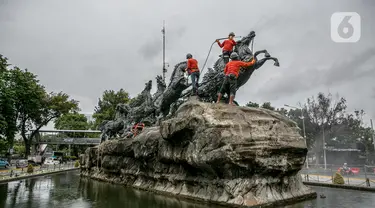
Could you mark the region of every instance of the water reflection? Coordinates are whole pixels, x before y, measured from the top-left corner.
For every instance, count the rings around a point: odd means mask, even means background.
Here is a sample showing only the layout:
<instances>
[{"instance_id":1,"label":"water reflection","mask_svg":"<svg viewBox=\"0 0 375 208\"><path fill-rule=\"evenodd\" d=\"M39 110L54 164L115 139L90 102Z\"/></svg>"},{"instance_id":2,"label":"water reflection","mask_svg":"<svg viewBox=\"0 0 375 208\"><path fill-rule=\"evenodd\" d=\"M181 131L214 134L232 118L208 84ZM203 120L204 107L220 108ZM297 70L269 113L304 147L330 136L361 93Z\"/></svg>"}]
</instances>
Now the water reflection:
<instances>
[{"instance_id":1,"label":"water reflection","mask_svg":"<svg viewBox=\"0 0 375 208\"><path fill-rule=\"evenodd\" d=\"M79 177L78 172L65 173L20 181L12 182L0 185L0 208L39 208L62 207L87 208L91 207L100 208L123 207L138 208L220 208L216 206L203 204L197 204L193 202L178 199L174 197L167 197L149 192L140 191L126 187L91 180ZM313 200L286 207L289 208L349 208L356 207L367 208L374 207L375 201L375 194L373 193L338 189L314 187L318 193L326 195L326 199L321 199Z\"/></svg>"},{"instance_id":2,"label":"water reflection","mask_svg":"<svg viewBox=\"0 0 375 208\"><path fill-rule=\"evenodd\" d=\"M117 207L146 208L164 208L168 207L191 208L199 208L212 207L214 206L202 205L181 201L176 198L172 197L167 197L149 192L141 191L133 189L115 185L110 185L106 183L99 182L90 180L86 178L81 178L79 186L80 193L83 198L88 199L92 202L93 207Z\"/></svg>"},{"instance_id":3,"label":"water reflection","mask_svg":"<svg viewBox=\"0 0 375 208\"><path fill-rule=\"evenodd\" d=\"M292 206L288 206L285 208L354 208L352 207L361 208L371 208L375 207L375 193L368 192L364 192L353 190L340 189L336 188L316 187L312 187L317 191L318 195L318 199L296 204ZM320 193L326 196L324 199L319 197Z\"/></svg>"}]
</instances>

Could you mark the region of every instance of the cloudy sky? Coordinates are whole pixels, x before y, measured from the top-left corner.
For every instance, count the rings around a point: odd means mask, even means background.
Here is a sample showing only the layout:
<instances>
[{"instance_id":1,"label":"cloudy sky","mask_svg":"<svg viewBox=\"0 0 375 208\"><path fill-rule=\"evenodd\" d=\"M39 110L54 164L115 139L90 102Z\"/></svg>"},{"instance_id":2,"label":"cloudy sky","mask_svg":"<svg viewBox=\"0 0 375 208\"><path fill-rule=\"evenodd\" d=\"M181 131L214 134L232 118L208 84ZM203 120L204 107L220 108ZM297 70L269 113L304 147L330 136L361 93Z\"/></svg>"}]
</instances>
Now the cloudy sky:
<instances>
[{"instance_id":1,"label":"cloudy sky","mask_svg":"<svg viewBox=\"0 0 375 208\"><path fill-rule=\"evenodd\" d=\"M281 67L275 67L272 62L267 63L254 74L248 83L239 90L236 98L242 105L250 100L256 102L271 101L275 106L294 105L319 92L338 94L347 98L349 110L364 109L367 113L366 119L375 118L375 2L371 0L292 1L260 0L225 1L221 0L104 0L32 0L0 0L0 54L7 56L12 64L28 69L36 74L49 91L63 91L80 101L80 107L85 112L92 112L103 91L107 89L119 90L121 87L134 96L142 90L146 82L162 72L162 38L161 29L163 20L166 21L167 35L166 58L171 67L169 73L177 62L183 61L187 52L192 53L202 65L212 42L217 38L224 37L232 31L239 35L246 35L252 30L256 31L255 50L265 49L280 60ZM331 40L330 20L333 12L357 12L361 17L361 39L356 43L336 43ZM211 67L221 49L215 45L208 63Z\"/></svg>"}]
</instances>

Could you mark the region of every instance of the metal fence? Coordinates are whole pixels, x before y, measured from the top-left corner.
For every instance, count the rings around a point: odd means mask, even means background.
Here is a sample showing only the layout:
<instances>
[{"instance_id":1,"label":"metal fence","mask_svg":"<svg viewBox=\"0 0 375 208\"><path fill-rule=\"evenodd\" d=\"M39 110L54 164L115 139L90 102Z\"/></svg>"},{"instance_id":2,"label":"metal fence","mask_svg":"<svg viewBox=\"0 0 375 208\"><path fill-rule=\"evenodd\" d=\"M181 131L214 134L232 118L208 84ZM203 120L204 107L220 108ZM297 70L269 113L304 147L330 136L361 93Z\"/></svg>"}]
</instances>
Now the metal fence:
<instances>
[{"instance_id":1,"label":"metal fence","mask_svg":"<svg viewBox=\"0 0 375 208\"><path fill-rule=\"evenodd\" d=\"M371 187L375 187L375 166L366 166L368 165L360 166L349 166L350 171L341 170L342 166L334 165L327 164L326 166L321 164L317 165L310 165L308 168L304 167L301 172L301 175L304 181L312 182L325 183L329 183L333 184L334 176L336 172L340 173L344 179L345 185L358 186Z\"/></svg>"},{"instance_id":2,"label":"metal fence","mask_svg":"<svg viewBox=\"0 0 375 208\"><path fill-rule=\"evenodd\" d=\"M61 137L51 138L53 137L49 138L44 138L40 139L37 141L33 141L34 144L39 144L37 143L46 144L67 144L86 145L95 145L100 144L100 138L77 138Z\"/></svg>"},{"instance_id":3,"label":"metal fence","mask_svg":"<svg viewBox=\"0 0 375 208\"><path fill-rule=\"evenodd\" d=\"M0 169L0 183L2 179L3 180L6 180L12 178L25 176L30 175L36 175L44 173L52 172L61 170L65 170L74 168L75 162L76 161L65 162L67 163L57 164L44 164L40 166L34 166L33 168L33 172L31 173L27 173L27 167L19 168L14 167L14 166L7 169Z\"/></svg>"}]
</instances>

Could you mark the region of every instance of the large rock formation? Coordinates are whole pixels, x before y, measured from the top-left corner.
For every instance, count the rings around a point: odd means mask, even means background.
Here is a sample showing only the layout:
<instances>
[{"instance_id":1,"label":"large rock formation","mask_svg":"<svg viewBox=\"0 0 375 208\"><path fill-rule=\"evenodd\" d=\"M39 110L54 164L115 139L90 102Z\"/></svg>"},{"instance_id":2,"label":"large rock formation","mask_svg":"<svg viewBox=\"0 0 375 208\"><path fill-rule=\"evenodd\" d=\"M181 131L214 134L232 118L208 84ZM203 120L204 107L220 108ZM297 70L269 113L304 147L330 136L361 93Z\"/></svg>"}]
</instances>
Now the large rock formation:
<instances>
[{"instance_id":1,"label":"large rock formation","mask_svg":"<svg viewBox=\"0 0 375 208\"><path fill-rule=\"evenodd\" d=\"M275 112L259 108L237 107L221 104L204 103L193 100L189 100L180 106L173 118L161 122L160 126L147 128L139 135L132 139L109 140L96 147L87 149L85 154L81 156L81 174L92 178L154 191L227 205L240 206L272 205L315 197L317 194L303 184L299 172L302 168L307 151L304 141L298 132L298 128L295 123Z\"/></svg>"}]
</instances>

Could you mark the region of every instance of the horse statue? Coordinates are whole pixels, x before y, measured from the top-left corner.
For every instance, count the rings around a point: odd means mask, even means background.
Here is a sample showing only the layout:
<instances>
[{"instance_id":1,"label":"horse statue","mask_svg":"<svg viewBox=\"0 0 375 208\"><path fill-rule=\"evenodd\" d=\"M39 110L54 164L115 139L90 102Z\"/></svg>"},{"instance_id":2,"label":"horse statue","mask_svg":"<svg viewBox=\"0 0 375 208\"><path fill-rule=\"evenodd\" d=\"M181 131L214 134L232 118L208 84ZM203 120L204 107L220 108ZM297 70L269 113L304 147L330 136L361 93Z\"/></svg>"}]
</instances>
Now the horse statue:
<instances>
[{"instance_id":1,"label":"horse statue","mask_svg":"<svg viewBox=\"0 0 375 208\"><path fill-rule=\"evenodd\" d=\"M137 123L148 117L153 117L155 109L153 102L153 99L151 94L152 84L152 80L151 80L146 83L145 82L145 87L143 91L136 97L131 101L129 105L131 109L130 117L130 121L134 123Z\"/></svg>"},{"instance_id":2,"label":"horse statue","mask_svg":"<svg viewBox=\"0 0 375 208\"><path fill-rule=\"evenodd\" d=\"M131 108L126 104L118 104L116 107L116 112L115 119L110 121L106 120L101 123L99 127L99 129L102 133L100 137L101 137L101 142L103 142L109 139L123 134L129 124L129 114L131 110Z\"/></svg>"},{"instance_id":3,"label":"horse statue","mask_svg":"<svg viewBox=\"0 0 375 208\"><path fill-rule=\"evenodd\" d=\"M275 66L279 66L279 62L277 58L273 57L269 54L267 50L263 50L253 53L249 47L255 36L255 32L251 31L249 34L238 41L234 49L234 51L238 53L241 61L249 62L253 58L255 58L256 62L255 64L249 67L241 69L239 76L237 80L237 90L247 82L250 78L254 71L262 66L265 62L269 60L273 60ZM213 102L217 100L217 94L223 82L225 77L224 72L225 65L224 60L220 54L220 58L215 62L213 69L209 68L207 73L203 77L202 83L199 83L198 94L201 100L208 102ZM192 94L192 89L183 94L183 98ZM264 53L265 57L261 59L256 58L261 54ZM225 100L225 98L222 99Z\"/></svg>"},{"instance_id":4,"label":"horse statue","mask_svg":"<svg viewBox=\"0 0 375 208\"><path fill-rule=\"evenodd\" d=\"M162 77L163 76L158 75L156 78L157 84L157 91L153 94L153 98L152 99L155 106L159 106L160 102L161 104L162 95L166 89L166 87L167 87L165 82Z\"/></svg>"},{"instance_id":5,"label":"horse statue","mask_svg":"<svg viewBox=\"0 0 375 208\"><path fill-rule=\"evenodd\" d=\"M157 115L159 119L164 118L172 113L170 111L173 103L177 102L177 100L181 98L181 95L184 90L188 87L186 78L185 77L186 62L182 62L177 64L176 65L171 75L171 76L169 84L167 88L160 97L159 99L160 99L158 103L156 103L157 112L156 115Z\"/></svg>"}]
</instances>

